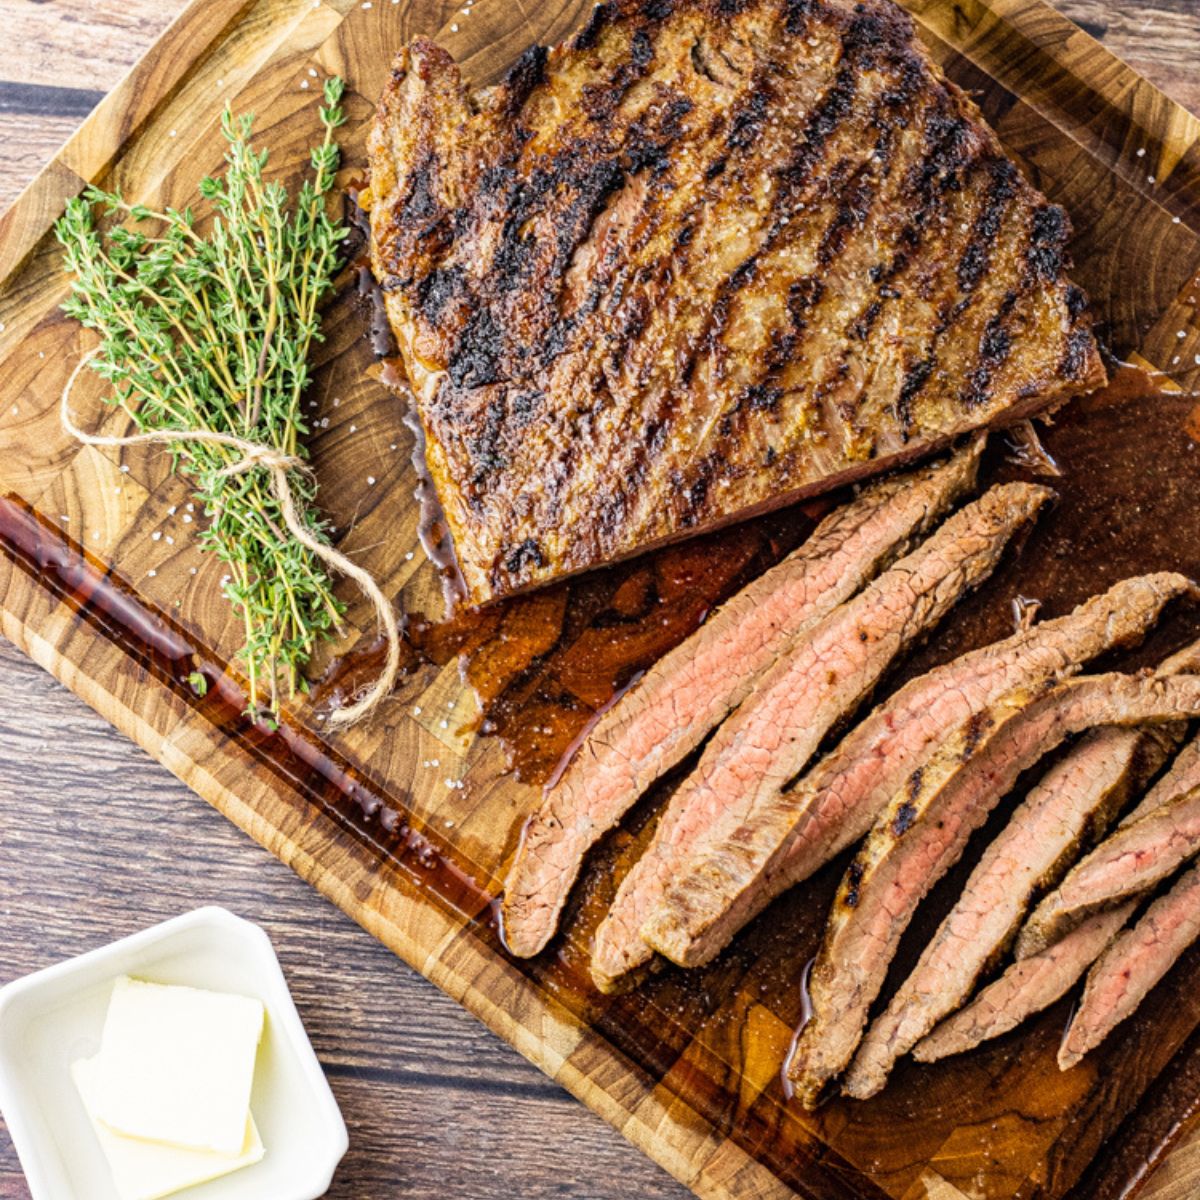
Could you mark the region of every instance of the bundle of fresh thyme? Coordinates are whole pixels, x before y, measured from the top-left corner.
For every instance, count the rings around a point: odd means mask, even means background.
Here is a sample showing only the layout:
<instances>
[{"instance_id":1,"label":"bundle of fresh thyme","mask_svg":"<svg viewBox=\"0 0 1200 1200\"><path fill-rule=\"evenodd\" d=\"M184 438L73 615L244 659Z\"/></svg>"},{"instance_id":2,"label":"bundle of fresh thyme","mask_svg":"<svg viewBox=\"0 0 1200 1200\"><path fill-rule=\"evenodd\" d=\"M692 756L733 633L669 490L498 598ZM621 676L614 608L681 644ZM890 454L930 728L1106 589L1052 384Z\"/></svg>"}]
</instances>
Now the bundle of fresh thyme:
<instances>
[{"instance_id":1,"label":"bundle of fresh thyme","mask_svg":"<svg viewBox=\"0 0 1200 1200\"><path fill-rule=\"evenodd\" d=\"M91 366L114 388L109 400L123 409L141 431L211 432L276 450L284 462L306 457L301 399L309 379L308 355L312 342L321 340L319 303L331 291L346 228L328 216L327 200L340 158L333 132L344 122L341 79L331 78L324 84L323 141L311 153L311 172L290 209L286 186L263 180L269 152L251 147L252 117L223 114L222 131L229 145L223 174L200 182L200 195L212 205L211 223L201 228L191 208L155 211L94 187L70 203L55 229L76 282L63 310L101 335ZM265 693L272 713L282 697L305 689L303 671L318 643L334 634L343 611L322 558L289 534L268 469L247 469L243 449L194 437L168 443L176 466L192 478L209 522L201 541L230 567L224 593L242 614L251 712L259 713ZM294 467L285 474L301 524L322 545L328 542L326 524L313 507L316 487L309 472ZM95 206L118 221L104 232L96 224Z\"/></svg>"}]
</instances>

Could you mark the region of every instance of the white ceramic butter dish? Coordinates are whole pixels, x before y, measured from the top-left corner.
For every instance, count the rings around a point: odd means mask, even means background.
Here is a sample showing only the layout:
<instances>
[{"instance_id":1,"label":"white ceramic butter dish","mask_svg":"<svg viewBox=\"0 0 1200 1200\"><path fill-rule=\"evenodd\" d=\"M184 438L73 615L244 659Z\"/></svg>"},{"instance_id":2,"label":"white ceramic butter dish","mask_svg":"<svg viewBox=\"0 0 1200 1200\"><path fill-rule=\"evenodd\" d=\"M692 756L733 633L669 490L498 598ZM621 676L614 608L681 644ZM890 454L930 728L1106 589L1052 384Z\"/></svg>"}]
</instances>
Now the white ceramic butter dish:
<instances>
[{"instance_id":1,"label":"white ceramic butter dish","mask_svg":"<svg viewBox=\"0 0 1200 1200\"><path fill-rule=\"evenodd\" d=\"M266 1025L258 1053L250 1105L267 1153L260 1162L178 1194L190 1200L315 1200L326 1192L349 1143L345 1124L297 1013L269 938L262 929L219 907L205 907L0 987L0 1106L35 1200L116 1200L107 1164L71 1076L71 1063L96 1054L114 981L121 975L261 998L266 1008Z\"/></svg>"}]
</instances>

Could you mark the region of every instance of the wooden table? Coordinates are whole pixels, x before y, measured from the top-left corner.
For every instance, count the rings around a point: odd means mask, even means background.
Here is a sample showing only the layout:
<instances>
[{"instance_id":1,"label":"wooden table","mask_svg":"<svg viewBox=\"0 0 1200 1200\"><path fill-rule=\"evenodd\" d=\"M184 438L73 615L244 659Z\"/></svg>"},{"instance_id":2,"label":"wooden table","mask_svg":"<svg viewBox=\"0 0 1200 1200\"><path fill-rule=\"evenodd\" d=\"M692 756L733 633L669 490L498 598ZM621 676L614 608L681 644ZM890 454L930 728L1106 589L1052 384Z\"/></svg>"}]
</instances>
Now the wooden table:
<instances>
[{"instance_id":1,"label":"wooden table","mask_svg":"<svg viewBox=\"0 0 1200 1200\"><path fill-rule=\"evenodd\" d=\"M267 927L351 1132L351 1147L329 1195L338 1198L481 1197L683 1198L683 1188L309 888L8 644L0 640L0 983L204 903L219 903ZM183 5L185 0L0 0L0 211ZM1200 113L1200 0L1060 0L1066 13L1181 102ZM1143 1194L1145 1200L1184 1200L1200 1191L1200 1127L1189 1131ZM10 1142L0 1122L0 1200L29 1196Z\"/></svg>"}]
</instances>

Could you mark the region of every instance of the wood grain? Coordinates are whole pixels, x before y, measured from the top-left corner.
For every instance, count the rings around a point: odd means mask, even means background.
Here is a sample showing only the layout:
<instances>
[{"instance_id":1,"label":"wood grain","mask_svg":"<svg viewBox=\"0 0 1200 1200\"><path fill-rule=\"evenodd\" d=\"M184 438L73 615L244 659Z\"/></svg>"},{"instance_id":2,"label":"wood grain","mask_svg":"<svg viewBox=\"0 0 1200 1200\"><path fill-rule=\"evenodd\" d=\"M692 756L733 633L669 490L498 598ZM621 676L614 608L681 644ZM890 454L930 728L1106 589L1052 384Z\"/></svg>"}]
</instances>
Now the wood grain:
<instances>
[{"instance_id":1,"label":"wood grain","mask_svg":"<svg viewBox=\"0 0 1200 1200\"><path fill-rule=\"evenodd\" d=\"M681 1195L680 1189L608 1134L420 980L128 745L104 733L97 719L10 653L2 655L0 731L14 750L0 770L0 903L13 928L0 949L3 979L187 907L214 898L269 926L350 1123L356 1146L332 1194L459 1195ZM15 83L39 86L44 112L6 113L0 84L0 110L21 132L3 154L34 144L44 121L48 141L74 119L61 111L80 100L57 93L65 64L85 64L79 91L107 90L136 53L139 29L157 33L175 13L171 3L35 6L0 0L0 20L67 19L61 48L30 55L30 76L2 71ZM41 493L44 509L69 515L111 553L126 554L161 581L153 596L168 607L190 563L182 549L159 560L138 549L172 494L157 463L135 463L133 493L114 505L111 489L122 485L95 456L76 455ZM1199 108L1190 64L1200 46L1200 16L1186 0L1151 7L1088 2L1068 11L1182 101ZM387 48L370 18L345 22L330 40L318 20L281 27L260 4L261 21L248 36L254 68L234 79L244 98L264 100L297 80L308 55L325 71L367 51L382 66ZM387 430L371 427L371 403L350 378L334 379L345 400L333 417L320 459L356 464L384 457ZM761 1182L741 1159L709 1150L693 1169L676 1161L677 1173L716 1194L760 1194ZM146 179L141 163L166 161L150 186L167 190L179 184L170 167L181 156L164 127L142 139L125 168L132 179ZM1181 1200L1200 1167L1200 1145L1178 1149L1146 1195ZM113 143L88 138L75 145L55 196L69 194L74 177L109 162ZM207 97L169 83L165 104L177 128L193 128ZM690 1118L667 1108L628 1122L627 1133L649 1148L662 1121L686 1128ZM365 547L376 541L365 496L346 496L338 525L354 525ZM596 1065L591 1049L568 1041L562 1045L562 1077L587 1094L578 1073ZM165 735L186 750L162 714L139 714L136 735L148 746ZM429 720L420 736L455 765L466 748ZM388 577L420 603L431 598L433 581L402 567ZM23 1195L10 1146L0 1150L0 1196ZM1007 138L1035 140L1035 114L1008 107ZM398 765L380 735L363 746L363 758L389 773ZM95 820L96 796L104 796L105 839L89 842L74 835ZM209 645L226 648L210 612L182 612L186 624L208 623ZM913 1188L930 1195L963 1195L933 1173ZM459 53L470 60L481 22L461 30ZM555 18L552 13L539 37L560 36L575 18ZM432 688L439 709L455 684L449 677ZM33 107L39 96L27 89L9 102ZM32 446L44 430L36 425L20 434ZM20 178L15 171L2 182L10 195ZM758 1008L747 1005L748 1020L766 1019ZM103 491L110 499L102 510L91 499ZM184 762L168 757L173 769L187 775ZM139 515L152 495L158 510ZM453 816L469 828L471 810ZM36 256L29 276L43 278ZM366 439L349 435L361 423Z\"/></svg>"},{"instance_id":2,"label":"wood grain","mask_svg":"<svg viewBox=\"0 0 1200 1200\"><path fill-rule=\"evenodd\" d=\"M200 905L215 902L263 925L271 935L301 1013L351 1131L351 1148L328 1195L332 1198L451 1196L463 1200L633 1195L660 1200L686 1196L686 1191L563 1091L234 827L7 642L0 642L0 889L0 983ZM28 1195L15 1155L0 1122L0 1198L18 1200ZM80 839L79 829L100 827L103 836Z\"/></svg>"}]
</instances>

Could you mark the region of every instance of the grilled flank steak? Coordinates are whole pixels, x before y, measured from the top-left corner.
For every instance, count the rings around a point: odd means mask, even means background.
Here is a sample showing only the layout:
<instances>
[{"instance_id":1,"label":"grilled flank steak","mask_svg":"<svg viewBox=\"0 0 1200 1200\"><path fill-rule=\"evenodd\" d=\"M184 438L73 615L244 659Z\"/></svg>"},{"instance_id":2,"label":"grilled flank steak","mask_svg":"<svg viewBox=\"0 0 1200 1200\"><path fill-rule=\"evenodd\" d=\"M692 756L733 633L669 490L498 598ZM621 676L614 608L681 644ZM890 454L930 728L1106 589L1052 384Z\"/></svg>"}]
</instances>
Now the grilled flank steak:
<instances>
[{"instance_id":1,"label":"grilled flank steak","mask_svg":"<svg viewBox=\"0 0 1200 1200\"><path fill-rule=\"evenodd\" d=\"M447 52L420 38L398 56L370 137L372 259L426 438L426 456L472 604L490 600L814 493L926 452L964 430L1016 418L1096 387L1104 380L1082 293L1063 277L1068 221L1021 177L972 103L943 76L914 37L910 18L888 0L622 0L597 7L587 27L560 48L531 47L499 87L471 95Z\"/></svg>"}]
</instances>

